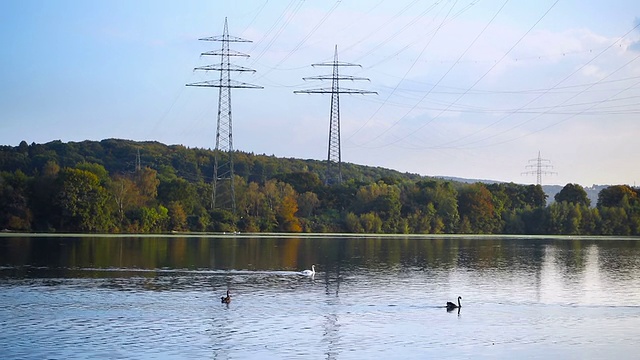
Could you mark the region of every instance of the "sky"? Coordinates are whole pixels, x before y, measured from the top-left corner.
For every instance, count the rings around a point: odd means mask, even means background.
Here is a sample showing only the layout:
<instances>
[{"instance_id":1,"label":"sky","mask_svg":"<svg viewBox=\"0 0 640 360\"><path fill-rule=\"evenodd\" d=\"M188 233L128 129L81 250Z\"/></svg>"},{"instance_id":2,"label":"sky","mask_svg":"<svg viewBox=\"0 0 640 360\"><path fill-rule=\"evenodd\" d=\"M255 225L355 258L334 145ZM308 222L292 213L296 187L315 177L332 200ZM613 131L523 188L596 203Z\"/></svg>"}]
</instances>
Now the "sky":
<instances>
[{"instance_id":1,"label":"sky","mask_svg":"<svg viewBox=\"0 0 640 360\"><path fill-rule=\"evenodd\" d=\"M0 145L17 146L21 141L43 143L58 140L66 142L115 138L215 149L218 89L184 86L189 83L219 79L219 72L193 71L197 67L220 62L219 56L200 56L205 51L219 50L222 43L197 40L222 34L226 17L230 34L253 42L231 43L231 48L251 57L233 57L233 63L257 71L232 75L232 79L265 87L263 89L232 89L233 148L237 150L280 157L327 160L331 96L327 94L297 94L293 91L332 87L330 82L302 79L331 74L332 68L311 65L333 61L336 46L339 61L362 65L339 68L340 74L361 77L370 81L340 81L340 87L373 91L378 95L340 95L342 161L431 176L445 176L535 184L538 155L542 160L542 185L576 183L583 186L621 184L640 185L640 3L635 0L590 1L572 0L270 0L216 1L106 0L3 0L0 9Z\"/></svg>"}]
</instances>

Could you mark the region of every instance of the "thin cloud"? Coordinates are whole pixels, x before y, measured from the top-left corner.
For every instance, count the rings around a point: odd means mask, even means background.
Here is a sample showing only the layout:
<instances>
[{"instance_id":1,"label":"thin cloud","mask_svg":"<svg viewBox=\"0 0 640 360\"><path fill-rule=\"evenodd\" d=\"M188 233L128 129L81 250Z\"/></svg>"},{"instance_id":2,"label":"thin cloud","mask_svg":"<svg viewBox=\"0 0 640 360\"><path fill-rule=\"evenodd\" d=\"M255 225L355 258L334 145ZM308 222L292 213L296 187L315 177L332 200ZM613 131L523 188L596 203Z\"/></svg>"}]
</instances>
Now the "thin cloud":
<instances>
[{"instance_id":1,"label":"thin cloud","mask_svg":"<svg viewBox=\"0 0 640 360\"><path fill-rule=\"evenodd\" d=\"M629 50L634 51L640 52L640 40L636 40L631 43L628 48ZM636 17L635 21L634 19L634 25L639 27L639 30L640 28L640 19L639 17ZM640 30L636 31L640 34Z\"/></svg>"}]
</instances>

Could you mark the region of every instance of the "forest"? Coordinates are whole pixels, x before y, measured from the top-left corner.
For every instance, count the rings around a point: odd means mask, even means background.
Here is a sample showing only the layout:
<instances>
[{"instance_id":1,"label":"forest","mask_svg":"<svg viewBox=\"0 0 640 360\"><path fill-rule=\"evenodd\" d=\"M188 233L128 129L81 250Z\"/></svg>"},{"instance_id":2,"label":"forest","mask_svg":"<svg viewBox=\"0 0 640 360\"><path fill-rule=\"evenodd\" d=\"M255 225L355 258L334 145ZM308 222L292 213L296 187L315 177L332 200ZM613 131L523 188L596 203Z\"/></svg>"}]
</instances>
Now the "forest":
<instances>
[{"instance_id":1,"label":"forest","mask_svg":"<svg viewBox=\"0 0 640 360\"><path fill-rule=\"evenodd\" d=\"M133 233L205 232L286 232L398 234L533 234L566 235L640 235L640 189L626 185L612 185L601 190L596 204L592 204L583 187L577 184L568 184L549 202L541 186L510 183L461 183L374 167L342 163L343 183L325 185L326 161L280 158L237 151L233 153L236 211L219 206L212 208L214 150L114 139L99 141L67 142L55 141L43 144L21 142L18 146L0 146L0 230L28 232Z\"/></svg>"}]
</instances>

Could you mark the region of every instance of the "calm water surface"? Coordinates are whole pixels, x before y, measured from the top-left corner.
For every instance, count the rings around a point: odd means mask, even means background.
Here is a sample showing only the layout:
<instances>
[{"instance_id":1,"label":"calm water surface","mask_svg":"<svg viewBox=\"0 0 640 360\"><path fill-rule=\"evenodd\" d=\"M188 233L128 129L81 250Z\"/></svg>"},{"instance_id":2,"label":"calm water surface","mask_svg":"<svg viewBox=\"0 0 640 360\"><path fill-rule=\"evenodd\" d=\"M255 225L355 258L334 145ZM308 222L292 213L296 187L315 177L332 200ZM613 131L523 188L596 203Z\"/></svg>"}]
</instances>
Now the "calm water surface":
<instances>
[{"instance_id":1,"label":"calm water surface","mask_svg":"<svg viewBox=\"0 0 640 360\"><path fill-rule=\"evenodd\" d=\"M0 357L8 359L323 359L425 359L496 358L637 359L640 352L640 239L457 237L414 238L400 237L365 238L345 237L64 237L21 236L2 234L0 238ZM461 311L447 312L443 305L463 296ZM298 272L313 265L317 265L315 277L303 277ZM219 298L230 289L232 302L222 305Z\"/></svg>"}]
</instances>

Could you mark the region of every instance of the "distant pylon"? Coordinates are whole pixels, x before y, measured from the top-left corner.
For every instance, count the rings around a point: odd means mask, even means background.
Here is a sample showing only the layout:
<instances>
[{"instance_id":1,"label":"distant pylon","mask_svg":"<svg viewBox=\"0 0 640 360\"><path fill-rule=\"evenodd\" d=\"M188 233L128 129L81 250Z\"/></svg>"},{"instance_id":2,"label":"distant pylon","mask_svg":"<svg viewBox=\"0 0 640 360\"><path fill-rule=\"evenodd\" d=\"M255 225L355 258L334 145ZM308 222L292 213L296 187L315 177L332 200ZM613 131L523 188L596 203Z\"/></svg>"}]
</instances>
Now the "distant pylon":
<instances>
[{"instance_id":1,"label":"distant pylon","mask_svg":"<svg viewBox=\"0 0 640 360\"><path fill-rule=\"evenodd\" d=\"M303 93L310 94L323 94L328 93L332 95L331 100L331 108L329 134L328 157L325 184L342 183L341 162L340 118L339 94L377 94L377 92L345 88L340 88L339 83L340 80L364 80L369 81L369 78L339 75L339 67L343 66L362 67L358 64L347 63L338 61L338 53L336 44L335 49L333 62L329 62L312 64L313 67L320 66L330 66L334 69L332 75L325 75L303 78L303 80L332 80L332 89L324 88L294 91L294 93L299 94Z\"/></svg>"},{"instance_id":2,"label":"distant pylon","mask_svg":"<svg viewBox=\"0 0 640 360\"><path fill-rule=\"evenodd\" d=\"M221 42L221 49L202 53L203 56L220 56L220 64L208 65L196 68L193 70L214 71L220 71L220 79L186 84L187 86L214 87L219 88L216 140L214 155L214 163L213 186L211 205L212 209L216 208L216 201L219 208L231 209L235 215L236 209L233 162L232 122L231 101L231 88L243 88L262 89L263 87L231 80L230 75L231 71L238 72L255 72L255 70L236 65L230 63L230 56L250 57L248 55L229 49L229 42L250 42L252 41L229 35L228 30L227 18L225 18L223 35L197 39L204 41L216 41ZM223 186L226 179L228 186Z\"/></svg>"},{"instance_id":3,"label":"distant pylon","mask_svg":"<svg viewBox=\"0 0 640 360\"><path fill-rule=\"evenodd\" d=\"M136 159L136 163L135 168L136 172L142 171L141 170L141 164L140 149L137 149Z\"/></svg>"},{"instance_id":4,"label":"distant pylon","mask_svg":"<svg viewBox=\"0 0 640 360\"><path fill-rule=\"evenodd\" d=\"M527 171L520 174L525 175L531 175L535 174L537 178L537 185L542 185L542 175L550 175L557 174L557 172L547 171L545 169L553 168L553 166L544 163L549 162L551 160L541 158L540 152L539 150L537 159L530 159L529 162L533 162L534 164L527 165L526 168L534 169L536 170Z\"/></svg>"}]
</instances>

